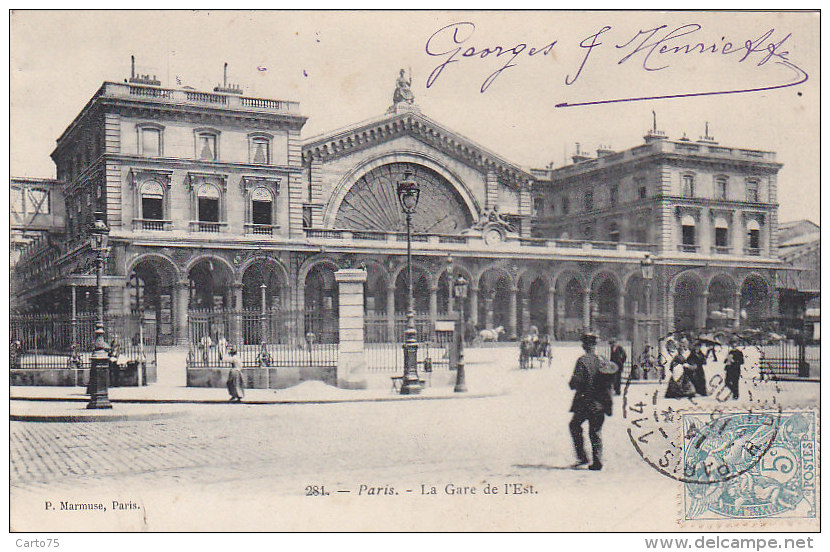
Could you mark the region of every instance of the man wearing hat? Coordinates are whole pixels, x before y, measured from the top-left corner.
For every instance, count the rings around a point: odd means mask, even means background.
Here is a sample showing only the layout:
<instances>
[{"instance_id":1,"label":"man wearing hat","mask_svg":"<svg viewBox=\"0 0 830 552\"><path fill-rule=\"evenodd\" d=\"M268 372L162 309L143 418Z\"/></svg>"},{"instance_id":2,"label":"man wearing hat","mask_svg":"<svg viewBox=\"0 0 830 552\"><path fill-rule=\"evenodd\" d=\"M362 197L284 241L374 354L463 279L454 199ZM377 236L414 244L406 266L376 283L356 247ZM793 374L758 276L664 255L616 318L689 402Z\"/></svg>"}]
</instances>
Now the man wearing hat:
<instances>
[{"instance_id":1,"label":"man wearing hat","mask_svg":"<svg viewBox=\"0 0 830 552\"><path fill-rule=\"evenodd\" d=\"M601 456L602 448L600 432L606 415L612 415L612 398L611 391L618 368L614 363L602 359L594 353L598 337L590 332L582 335L582 344L585 354L578 359L569 386L576 392L570 411L574 413L569 427L577 457L577 466L588 464L588 458L585 452L582 425L587 420L589 424L589 436L592 447L592 462L588 469L595 471L602 470Z\"/></svg>"}]
</instances>

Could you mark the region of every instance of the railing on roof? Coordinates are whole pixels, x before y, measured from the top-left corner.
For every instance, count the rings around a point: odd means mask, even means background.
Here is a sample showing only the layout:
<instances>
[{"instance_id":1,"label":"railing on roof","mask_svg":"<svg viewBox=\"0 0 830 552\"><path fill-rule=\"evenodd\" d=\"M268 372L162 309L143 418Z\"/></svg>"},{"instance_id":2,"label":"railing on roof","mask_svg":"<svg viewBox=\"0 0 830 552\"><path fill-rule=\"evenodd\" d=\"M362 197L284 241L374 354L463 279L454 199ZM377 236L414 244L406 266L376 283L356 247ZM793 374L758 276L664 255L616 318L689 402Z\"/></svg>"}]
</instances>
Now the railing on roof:
<instances>
[{"instance_id":1,"label":"railing on roof","mask_svg":"<svg viewBox=\"0 0 830 552\"><path fill-rule=\"evenodd\" d=\"M276 111L286 113L299 114L299 102L261 98L251 98L234 94L228 94L196 91L192 90L163 88L157 86L108 82L104 84L102 95L106 97L132 97L147 100L186 104L209 105L215 107L221 107L260 111Z\"/></svg>"}]
</instances>

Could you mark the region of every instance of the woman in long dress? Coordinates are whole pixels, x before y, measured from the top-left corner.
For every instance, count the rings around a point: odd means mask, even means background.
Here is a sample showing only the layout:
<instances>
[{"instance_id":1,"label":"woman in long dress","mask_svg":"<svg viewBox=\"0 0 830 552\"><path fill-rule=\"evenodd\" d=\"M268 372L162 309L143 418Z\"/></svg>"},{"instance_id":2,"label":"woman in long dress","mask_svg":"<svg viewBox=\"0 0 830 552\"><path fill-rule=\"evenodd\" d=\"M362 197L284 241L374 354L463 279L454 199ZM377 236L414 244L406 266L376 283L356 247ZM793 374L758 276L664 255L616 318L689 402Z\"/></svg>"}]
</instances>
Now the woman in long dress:
<instances>
[{"instance_id":1,"label":"woman in long dress","mask_svg":"<svg viewBox=\"0 0 830 552\"><path fill-rule=\"evenodd\" d=\"M242 373L242 366L235 347L232 345L228 347L229 362L231 366L228 378L227 385L231 402L240 402L244 396L244 381Z\"/></svg>"}]
</instances>

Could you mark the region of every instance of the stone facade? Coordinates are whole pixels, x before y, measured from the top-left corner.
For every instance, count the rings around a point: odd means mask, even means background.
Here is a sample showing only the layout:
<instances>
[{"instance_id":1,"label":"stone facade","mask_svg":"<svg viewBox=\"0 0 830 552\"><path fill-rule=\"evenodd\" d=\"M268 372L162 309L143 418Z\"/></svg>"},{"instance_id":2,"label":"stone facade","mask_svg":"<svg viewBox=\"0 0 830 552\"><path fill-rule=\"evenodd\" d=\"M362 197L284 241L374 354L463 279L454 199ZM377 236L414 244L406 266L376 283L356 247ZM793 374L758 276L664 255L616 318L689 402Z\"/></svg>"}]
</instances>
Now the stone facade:
<instances>
[{"instance_id":1,"label":"stone facade","mask_svg":"<svg viewBox=\"0 0 830 552\"><path fill-rule=\"evenodd\" d=\"M635 318L652 317L660 331L728 324L758 325L776 313L775 291L777 206L775 175L780 167L772 153L721 147L710 140L696 143L648 135L646 144L558 169L525 170L435 122L409 102L398 104L380 117L303 141L299 136L306 119L295 102L109 82L102 87L62 135L53 154L66 207L65 233L49 252L33 247L13 275L16 300L30 309L67 310L71 289L80 289L80 309L93 282L87 228L95 210L103 211L112 233L104 295L108 312L125 312L140 308L158 316L162 342L185 340L188 310L258 307L263 297L270 308L331 314L341 309L343 282L336 275L361 266L367 270L362 299L366 316L393 330L406 305L405 225L395 192L396 182L413 177L421 184L419 208L413 216L413 274L416 312L431 323L448 313L450 270L469 279L468 331L502 328L504 338L516 338L534 326L558 339L575 339L585 326L596 328L605 336L631 337ZM647 252L657 261L654 280L644 282L640 264ZM693 177L694 192L684 194L684 177ZM727 179L726 196L717 196L719 178ZM694 226L694 242L684 243L688 225ZM745 198L747 182L758 186Z\"/></svg>"}]
</instances>

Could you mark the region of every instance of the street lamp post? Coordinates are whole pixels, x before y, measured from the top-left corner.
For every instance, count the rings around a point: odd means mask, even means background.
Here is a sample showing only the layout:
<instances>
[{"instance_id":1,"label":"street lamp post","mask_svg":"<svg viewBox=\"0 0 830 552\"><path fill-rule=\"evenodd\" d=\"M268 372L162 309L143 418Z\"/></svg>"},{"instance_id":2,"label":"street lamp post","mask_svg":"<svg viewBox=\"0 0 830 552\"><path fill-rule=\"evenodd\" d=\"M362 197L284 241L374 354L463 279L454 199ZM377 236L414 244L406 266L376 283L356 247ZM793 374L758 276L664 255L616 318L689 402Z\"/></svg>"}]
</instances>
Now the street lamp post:
<instances>
[{"instance_id":1,"label":"street lamp post","mask_svg":"<svg viewBox=\"0 0 830 552\"><path fill-rule=\"evenodd\" d=\"M413 177L413 173L407 170L404 174L404 180L397 182L397 195L403 211L406 217L407 255L408 295L407 326L405 332L405 342L403 346L404 358L404 374L400 394L419 394L421 390L420 380L417 374L417 352L418 346L414 318L414 299L412 273L411 248L411 218L417 207L420 191L418 184Z\"/></svg>"},{"instance_id":2,"label":"street lamp post","mask_svg":"<svg viewBox=\"0 0 830 552\"><path fill-rule=\"evenodd\" d=\"M454 392L467 392L465 373L464 356L464 330L466 326L465 313L465 305L468 288L468 282L460 273L453 283L453 294L457 300L459 312L459 315L456 320L458 340L458 355L456 373L457 377Z\"/></svg>"},{"instance_id":3,"label":"street lamp post","mask_svg":"<svg viewBox=\"0 0 830 552\"><path fill-rule=\"evenodd\" d=\"M112 408L108 395L109 353L109 347L105 339L103 293L103 275L105 256L107 250L109 229L103 219L103 212L95 212L95 221L90 231L92 238L91 248L96 252L96 282L97 304L97 318L95 330L95 339L91 361L91 367L90 376L92 383L90 390L90 399L87 405L87 409L108 409Z\"/></svg>"}]
</instances>

